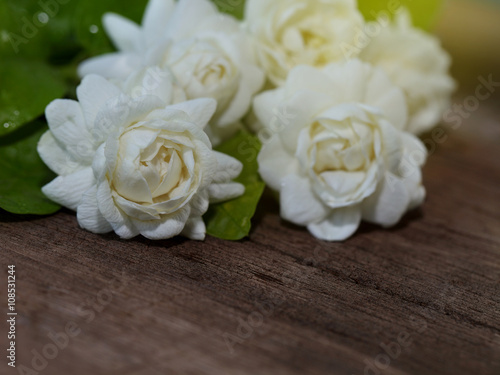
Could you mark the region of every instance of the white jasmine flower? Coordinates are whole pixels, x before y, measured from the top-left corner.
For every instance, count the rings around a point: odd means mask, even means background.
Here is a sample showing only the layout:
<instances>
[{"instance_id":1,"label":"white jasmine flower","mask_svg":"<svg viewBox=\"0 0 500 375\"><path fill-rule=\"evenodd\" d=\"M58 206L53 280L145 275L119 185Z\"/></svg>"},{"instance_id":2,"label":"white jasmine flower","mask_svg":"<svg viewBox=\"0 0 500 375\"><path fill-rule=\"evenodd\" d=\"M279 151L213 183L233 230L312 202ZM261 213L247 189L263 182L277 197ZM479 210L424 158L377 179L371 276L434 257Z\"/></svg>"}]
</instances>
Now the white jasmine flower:
<instances>
[{"instance_id":1,"label":"white jasmine flower","mask_svg":"<svg viewBox=\"0 0 500 375\"><path fill-rule=\"evenodd\" d=\"M247 0L245 16L246 26L253 37L258 60L270 80L277 86L283 84L290 70L294 67L301 64L319 67L344 59L344 52L341 45L353 45L358 35L362 32L363 18L357 8L356 0Z\"/></svg>"},{"instance_id":2,"label":"white jasmine flower","mask_svg":"<svg viewBox=\"0 0 500 375\"><path fill-rule=\"evenodd\" d=\"M211 122L209 132L214 143L218 143L233 135L239 127L239 123L250 107L252 97L263 87L264 75L253 61L252 52L245 33L241 29L240 24L232 17L219 13L215 5L208 0L181 0L177 3L172 0L150 0L141 26L116 14L105 14L103 22L108 34L117 48L118 52L94 58L84 62L78 69L81 76L92 73L116 80L123 80L131 74L148 66L158 66L163 70L172 72L189 99L204 98L214 98L218 104L216 113Z\"/></svg>"},{"instance_id":3,"label":"white jasmine flower","mask_svg":"<svg viewBox=\"0 0 500 375\"><path fill-rule=\"evenodd\" d=\"M399 222L405 212L421 204L425 196L420 168L426 160L427 152L423 144L414 136L404 131L407 119L407 110L404 95L401 90L393 85L383 71L357 60L329 65L322 70L302 65L292 70L284 86L257 96L254 101L255 113L271 137L264 145L258 157L261 176L270 187L280 193L281 217L300 226L306 226L313 235L321 239L335 241L345 240L356 231L362 219L386 227L392 226ZM276 113L283 113L281 120L276 121Z\"/></svg>"},{"instance_id":4,"label":"white jasmine flower","mask_svg":"<svg viewBox=\"0 0 500 375\"><path fill-rule=\"evenodd\" d=\"M409 108L409 120L407 129L414 134L420 134L431 129L439 123L445 111L449 108L452 94L455 88L455 83L449 74L451 60L448 54L441 48L439 40L434 36L416 28L412 27L410 16L406 10L398 15L395 23L382 28L380 33L371 40L366 48L361 51L359 58L374 65L381 67L388 75L394 84L402 88L406 95Z\"/></svg>"},{"instance_id":5,"label":"white jasmine flower","mask_svg":"<svg viewBox=\"0 0 500 375\"><path fill-rule=\"evenodd\" d=\"M56 100L47 107L46 116L50 130L44 134L39 143L38 150L45 163L59 176L43 188L43 192L52 200L76 212L80 226L94 233L105 233L114 231L123 238L131 238L140 234L151 239L166 239L181 234L192 239L203 240L206 231L202 216L207 210L210 201L219 201L233 198L242 194L245 188L241 185L230 181L241 173L242 166L240 162L226 155L213 151L208 138L203 130L215 111L216 103L213 99L200 99L172 105L156 96L141 96L133 98L124 94L114 85L107 80L97 75L86 76L77 91L78 101L66 100ZM163 99L175 97L177 90L173 87L163 86Z\"/></svg>"}]
</instances>

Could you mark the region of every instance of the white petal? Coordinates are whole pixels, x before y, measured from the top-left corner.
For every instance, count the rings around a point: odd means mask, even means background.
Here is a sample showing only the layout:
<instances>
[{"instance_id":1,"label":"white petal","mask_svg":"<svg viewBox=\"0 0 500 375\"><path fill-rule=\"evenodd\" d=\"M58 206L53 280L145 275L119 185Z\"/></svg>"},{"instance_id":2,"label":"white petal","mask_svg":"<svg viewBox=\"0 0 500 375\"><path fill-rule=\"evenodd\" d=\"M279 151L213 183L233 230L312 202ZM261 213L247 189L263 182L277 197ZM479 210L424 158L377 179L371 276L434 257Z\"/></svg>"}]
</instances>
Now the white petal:
<instances>
[{"instance_id":1,"label":"white petal","mask_svg":"<svg viewBox=\"0 0 500 375\"><path fill-rule=\"evenodd\" d=\"M94 174L95 179L100 182L104 180L107 171L106 166L106 160L105 151L106 145L104 142L96 151L92 165L92 169Z\"/></svg>"},{"instance_id":2,"label":"white petal","mask_svg":"<svg viewBox=\"0 0 500 375\"><path fill-rule=\"evenodd\" d=\"M216 156L212 150L205 143L198 140L194 140L196 151L200 165L202 173L202 178L200 182L200 189L203 189L211 184L216 175L217 171L217 161Z\"/></svg>"},{"instance_id":3,"label":"white petal","mask_svg":"<svg viewBox=\"0 0 500 375\"><path fill-rule=\"evenodd\" d=\"M378 224L384 227L390 227L396 225L401 219L408 209L410 202L410 197L405 184L403 180L396 176L388 172L385 177L381 182L376 192L365 200L362 205L363 209L363 219L372 223Z\"/></svg>"},{"instance_id":4,"label":"white petal","mask_svg":"<svg viewBox=\"0 0 500 375\"><path fill-rule=\"evenodd\" d=\"M181 178L182 170L182 161L178 153L174 151L170 160L168 168L168 173L162 177L163 179L158 186L152 193L154 198L156 198L169 193L174 187L178 185Z\"/></svg>"},{"instance_id":5,"label":"white petal","mask_svg":"<svg viewBox=\"0 0 500 375\"><path fill-rule=\"evenodd\" d=\"M361 220L361 208L359 206L353 206L335 209L324 221L309 225L308 229L316 238L327 241L344 241L353 235L358 228Z\"/></svg>"},{"instance_id":6,"label":"white petal","mask_svg":"<svg viewBox=\"0 0 500 375\"><path fill-rule=\"evenodd\" d=\"M213 184L208 187L208 191L210 200L210 203L215 204L213 203L218 203L234 199L239 197L244 194L245 188L242 184L236 183L222 183L220 184Z\"/></svg>"},{"instance_id":7,"label":"white petal","mask_svg":"<svg viewBox=\"0 0 500 375\"><path fill-rule=\"evenodd\" d=\"M284 99L284 89L277 89L263 92L255 97L253 103L253 108L255 115L258 119L261 124L264 128L270 128L273 121L276 117L276 112L279 108Z\"/></svg>"},{"instance_id":8,"label":"white petal","mask_svg":"<svg viewBox=\"0 0 500 375\"><path fill-rule=\"evenodd\" d=\"M368 115L367 110L371 112L377 112L376 108L365 107L356 103L342 103L329 108L325 111L318 115L318 120L327 119L338 121L342 121L348 118L356 118L362 121L368 123L372 121ZM350 129L346 129L346 130L350 132Z\"/></svg>"},{"instance_id":9,"label":"white petal","mask_svg":"<svg viewBox=\"0 0 500 375\"><path fill-rule=\"evenodd\" d=\"M422 205L425 199L426 195L426 190L422 184L422 173L420 169L415 170L409 175L403 177L404 182L410 198L409 206L408 207L408 211L412 210Z\"/></svg>"},{"instance_id":10,"label":"white petal","mask_svg":"<svg viewBox=\"0 0 500 375\"><path fill-rule=\"evenodd\" d=\"M201 98L180 103L169 106L169 109L174 109L182 111L186 113L190 118L193 123L197 125L202 129L208 124L215 112L217 107L217 103L214 99L206 98Z\"/></svg>"},{"instance_id":11,"label":"white petal","mask_svg":"<svg viewBox=\"0 0 500 375\"><path fill-rule=\"evenodd\" d=\"M218 10L214 4L207 0L180 0L177 4L172 16L166 34L175 40L185 39L193 36L197 26L202 24L207 17L218 14Z\"/></svg>"},{"instance_id":12,"label":"white petal","mask_svg":"<svg viewBox=\"0 0 500 375\"><path fill-rule=\"evenodd\" d=\"M388 120L394 127L401 130L405 129L408 121L408 108L405 96L402 90L394 85L386 74L380 69L374 69L373 73L366 87L366 104L381 109Z\"/></svg>"},{"instance_id":13,"label":"white petal","mask_svg":"<svg viewBox=\"0 0 500 375\"><path fill-rule=\"evenodd\" d=\"M146 221L151 220L156 220L160 219L160 216L155 208L151 205L143 205L126 199L115 193L113 193L113 198L116 206L127 216L132 219L142 220Z\"/></svg>"},{"instance_id":14,"label":"white petal","mask_svg":"<svg viewBox=\"0 0 500 375\"><path fill-rule=\"evenodd\" d=\"M278 133L283 142L283 144L288 151L295 153L300 132L307 126L309 126L314 118L332 105L332 100L330 96L326 94L304 90L296 92L291 98L282 104L279 110L278 125L284 129Z\"/></svg>"},{"instance_id":15,"label":"white petal","mask_svg":"<svg viewBox=\"0 0 500 375\"><path fill-rule=\"evenodd\" d=\"M263 15L267 13L268 9L273 5L273 2L266 0L250 0L245 2L245 11L246 19L255 21L260 19Z\"/></svg>"},{"instance_id":16,"label":"white petal","mask_svg":"<svg viewBox=\"0 0 500 375\"><path fill-rule=\"evenodd\" d=\"M72 100L64 100L58 99L48 105L45 112L48 124L53 135L75 159L81 162L85 165L90 165L95 151L95 147L93 143L93 139L85 121L80 104Z\"/></svg>"},{"instance_id":17,"label":"white petal","mask_svg":"<svg viewBox=\"0 0 500 375\"><path fill-rule=\"evenodd\" d=\"M281 217L297 225L305 226L313 222L318 222L325 218L330 210L314 195L308 178L302 178L296 175L289 175L283 179L280 196Z\"/></svg>"},{"instance_id":18,"label":"white petal","mask_svg":"<svg viewBox=\"0 0 500 375\"><path fill-rule=\"evenodd\" d=\"M153 203L153 198L148 183L139 169L139 157L140 153L155 141L158 135L158 131L141 128L141 129L128 132L122 135L120 142L118 162L111 178L115 189L121 196L132 201Z\"/></svg>"},{"instance_id":19,"label":"white petal","mask_svg":"<svg viewBox=\"0 0 500 375\"><path fill-rule=\"evenodd\" d=\"M304 90L326 94L330 94L334 88L328 75L321 70L310 66L303 65L295 67L291 70L287 79L286 89L292 92L295 92L300 90Z\"/></svg>"},{"instance_id":20,"label":"white petal","mask_svg":"<svg viewBox=\"0 0 500 375\"><path fill-rule=\"evenodd\" d=\"M181 235L188 238L192 240L199 240L201 241L205 239L206 233L206 227L204 222L201 217L195 217L189 219L186 223L185 227L181 233Z\"/></svg>"},{"instance_id":21,"label":"white petal","mask_svg":"<svg viewBox=\"0 0 500 375\"><path fill-rule=\"evenodd\" d=\"M85 168L83 164L74 157L70 155L54 137L50 131L46 131L39 141L37 150L44 163L54 172L59 175L68 175L73 173L80 169Z\"/></svg>"},{"instance_id":22,"label":"white petal","mask_svg":"<svg viewBox=\"0 0 500 375\"><path fill-rule=\"evenodd\" d=\"M104 181L98 185L97 192L97 201L99 209L102 214L112 227L116 234L125 239L129 239L139 235L139 232L126 215L115 205L108 182Z\"/></svg>"},{"instance_id":23,"label":"white petal","mask_svg":"<svg viewBox=\"0 0 500 375\"><path fill-rule=\"evenodd\" d=\"M162 220L146 221L132 220L135 226L145 238L153 240L158 240L169 239L178 235L181 233L185 226L190 214L190 209L188 205L178 211L161 219Z\"/></svg>"},{"instance_id":24,"label":"white petal","mask_svg":"<svg viewBox=\"0 0 500 375\"><path fill-rule=\"evenodd\" d=\"M174 87L174 79L171 73L167 70L156 67L151 67L139 70L129 76L122 86L125 92L133 98L144 96L156 96L162 99L165 104L173 104L177 98L179 91L182 95L182 89Z\"/></svg>"},{"instance_id":25,"label":"white petal","mask_svg":"<svg viewBox=\"0 0 500 375\"><path fill-rule=\"evenodd\" d=\"M92 131L93 136L101 142L105 141L112 132L146 119L151 112L157 109L165 107L165 103L158 97L154 96L142 96L132 100L131 98L125 95L110 98L104 107L97 113Z\"/></svg>"},{"instance_id":26,"label":"white petal","mask_svg":"<svg viewBox=\"0 0 500 375\"><path fill-rule=\"evenodd\" d=\"M97 186L95 185L84 193L80 204L77 210L77 218L81 227L91 232L100 234L112 232L113 228L103 216L98 208L97 197Z\"/></svg>"},{"instance_id":27,"label":"white petal","mask_svg":"<svg viewBox=\"0 0 500 375\"><path fill-rule=\"evenodd\" d=\"M413 135L404 131L401 135L404 147L405 157L416 167L422 167L426 163L428 155L428 151L425 145L420 139Z\"/></svg>"},{"instance_id":28,"label":"white petal","mask_svg":"<svg viewBox=\"0 0 500 375\"><path fill-rule=\"evenodd\" d=\"M380 120L378 124L380 129L382 138L383 146L383 153L387 170L391 172L396 174L402 159L404 150L403 145L403 140L402 136L404 133L398 130L391 124L385 120Z\"/></svg>"},{"instance_id":29,"label":"white petal","mask_svg":"<svg viewBox=\"0 0 500 375\"><path fill-rule=\"evenodd\" d=\"M145 37L148 44L152 44L164 35L168 22L175 7L175 2L172 0L150 0L146 8L142 22L142 25Z\"/></svg>"},{"instance_id":30,"label":"white petal","mask_svg":"<svg viewBox=\"0 0 500 375\"><path fill-rule=\"evenodd\" d=\"M285 150L279 137L274 135L268 142L264 144L258 156L259 172L262 178L271 189L278 191L281 189L281 183L284 177L289 175L298 173L299 168L297 159L291 155Z\"/></svg>"},{"instance_id":31,"label":"white petal","mask_svg":"<svg viewBox=\"0 0 500 375\"><path fill-rule=\"evenodd\" d=\"M228 155L215 151L213 152L217 160L217 171L213 179L213 181L218 183L223 182L227 182L239 176L243 168L243 164L238 160Z\"/></svg>"},{"instance_id":32,"label":"white petal","mask_svg":"<svg viewBox=\"0 0 500 375\"><path fill-rule=\"evenodd\" d=\"M136 54L119 52L117 53L110 53L88 59L81 63L78 68L78 75L82 78L91 74L97 74L108 79L117 79L124 80L137 69L141 66L141 60L140 55Z\"/></svg>"},{"instance_id":33,"label":"white petal","mask_svg":"<svg viewBox=\"0 0 500 375\"><path fill-rule=\"evenodd\" d=\"M345 172L347 171L338 170L340 171L330 171L324 172L320 175L324 180L326 184L330 189L326 192L325 201L331 194L335 198L333 202L328 202L333 205L330 207L334 208L336 203L343 205L345 199L346 200L351 203L356 200L361 200L365 198L367 194L373 193L374 188L359 190L362 185L367 179L367 173L363 171ZM341 202L336 202L338 200Z\"/></svg>"},{"instance_id":34,"label":"white petal","mask_svg":"<svg viewBox=\"0 0 500 375\"><path fill-rule=\"evenodd\" d=\"M155 129L160 129L167 130L171 132L180 133L188 132L192 135L191 139L195 139L204 143L206 148L212 149L211 143L206 133L197 125L191 120L187 113L178 109L172 108L174 106L170 106L162 110L155 110L148 115L145 120L161 120L159 121L152 121L148 123L148 127Z\"/></svg>"},{"instance_id":35,"label":"white petal","mask_svg":"<svg viewBox=\"0 0 500 375\"><path fill-rule=\"evenodd\" d=\"M191 208L191 214L196 216L197 215L201 216L203 215L207 212L209 205L208 190L203 190L205 191L199 192L193 196L190 202Z\"/></svg>"},{"instance_id":36,"label":"white petal","mask_svg":"<svg viewBox=\"0 0 500 375\"><path fill-rule=\"evenodd\" d=\"M117 14L111 13L106 13L103 18L103 24L108 35L117 49L126 52L138 52L141 47L141 28L134 22Z\"/></svg>"},{"instance_id":37,"label":"white petal","mask_svg":"<svg viewBox=\"0 0 500 375\"><path fill-rule=\"evenodd\" d=\"M89 167L66 176L60 176L42 188L43 193L49 198L55 202L63 206L75 211L80 203L81 200L84 193L95 184L94 176L91 168Z\"/></svg>"},{"instance_id":38,"label":"white petal","mask_svg":"<svg viewBox=\"0 0 500 375\"><path fill-rule=\"evenodd\" d=\"M250 65L243 68L244 70L244 79L240 82L238 91L229 106L219 119L218 118L217 124L222 127L240 120L248 112L253 97L258 90L263 86L265 77L263 72L255 66Z\"/></svg>"},{"instance_id":39,"label":"white petal","mask_svg":"<svg viewBox=\"0 0 500 375\"><path fill-rule=\"evenodd\" d=\"M97 114L105 105L108 100L118 97L122 94L121 90L104 78L97 75L92 74L83 78L82 82L77 89L77 95L88 127L93 128Z\"/></svg>"},{"instance_id":40,"label":"white petal","mask_svg":"<svg viewBox=\"0 0 500 375\"><path fill-rule=\"evenodd\" d=\"M415 209L425 201L426 191L422 184L422 174L421 167L425 164L428 154L426 147L419 139L411 134L404 132L402 136L405 151L404 156L399 168L399 175L403 180L406 186L410 199L408 210Z\"/></svg>"}]
</instances>

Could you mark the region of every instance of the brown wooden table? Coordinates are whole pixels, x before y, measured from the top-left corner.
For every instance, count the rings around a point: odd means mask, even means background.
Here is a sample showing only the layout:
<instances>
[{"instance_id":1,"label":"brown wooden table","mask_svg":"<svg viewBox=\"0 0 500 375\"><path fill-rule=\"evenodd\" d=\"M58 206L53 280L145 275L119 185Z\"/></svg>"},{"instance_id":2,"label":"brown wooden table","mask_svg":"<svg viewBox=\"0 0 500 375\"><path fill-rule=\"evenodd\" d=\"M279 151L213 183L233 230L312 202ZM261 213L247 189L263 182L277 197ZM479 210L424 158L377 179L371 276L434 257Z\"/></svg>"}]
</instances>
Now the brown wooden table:
<instances>
[{"instance_id":1,"label":"brown wooden table","mask_svg":"<svg viewBox=\"0 0 500 375\"><path fill-rule=\"evenodd\" d=\"M47 218L12 217L3 213L0 222L0 304L5 314L7 265L15 263L17 276L17 364L43 371L29 372L10 371L6 364L7 326L5 315L0 325L2 354L0 374L99 375L229 374L354 374L423 375L500 374L500 113L498 98L491 97L456 130L448 129L445 141L439 145L425 137L429 146L436 146L424 173L429 198L421 209L408 215L398 227L388 231L366 224L355 237L343 243L330 244L315 240L306 231L281 222L273 199L265 198L249 240L236 243L212 239L200 243L179 239L157 243L141 238L122 242L114 235L97 236L79 229L74 214L65 211ZM454 103L464 103L459 96Z\"/></svg>"}]
</instances>

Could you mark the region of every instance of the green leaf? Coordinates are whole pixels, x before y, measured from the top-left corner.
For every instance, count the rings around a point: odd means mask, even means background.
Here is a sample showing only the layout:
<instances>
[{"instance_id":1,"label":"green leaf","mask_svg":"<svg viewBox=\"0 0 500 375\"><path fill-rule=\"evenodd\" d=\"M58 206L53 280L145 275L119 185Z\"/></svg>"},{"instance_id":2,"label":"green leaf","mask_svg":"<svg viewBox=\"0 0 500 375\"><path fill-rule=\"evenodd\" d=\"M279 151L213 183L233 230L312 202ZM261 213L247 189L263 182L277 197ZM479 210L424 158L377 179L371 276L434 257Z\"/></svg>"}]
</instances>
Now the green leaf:
<instances>
[{"instance_id":1,"label":"green leaf","mask_svg":"<svg viewBox=\"0 0 500 375\"><path fill-rule=\"evenodd\" d=\"M46 198L41 191L41 187L52 180L56 176L44 165L37 152L37 144L42 134L47 130L47 126L41 121L35 121L22 129L0 140L0 208L15 214L29 214L42 215L51 214L59 210L60 206Z\"/></svg>"},{"instance_id":2,"label":"green leaf","mask_svg":"<svg viewBox=\"0 0 500 375\"><path fill-rule=\"evenodd\" d=\"M246 132L240 132L236 137L216 148L217 151L227 154L241 161L244 167L242 173L235 181L242 183L246 189L244 195L233 200L215 205L211 205L204 217L207 228L207 234L219 238L227 240L239 240L248 236L251 228L251 220L255 213L257 206L265 187L258 173L258 169L257 156L261 146L258 138Z\"/></svg>"},{"instance_id":3,"label":"green leaf","mask_svg":"<svg viewBox=\"0 0 500 375\"><path fill-rule=\"evenodd\" d=\"M231 15L239 19L243 19L244 13L245 4L245 0L210 0L216 4L220 11Z\"/></svg>"},{"instance_id":4,"label":"green leaf","mask_svg":"<svg viewBox=\"0 0 500 375\"><path fill-rule=\"evenodd\" d=\"M410 10L415 26L425 29L431 28L442 5L442 1L438 0L420 0L416 1L412 0L401 0L397 1L379 0L358 0L358 5L360 10L367 20L374 20L382 12L386 14L394 15L395 7L404 6Z\"/></svg>"},{"instance_id":5,"label":"green leaf","mask_svg":"<svg viewBox=\"0 0 500 375\"><path fill-rule=\"evenodd\" d=\"M30 4L28 0L4 0L0 2L0 56L4 57L15 56L19 56L42 59L49 55L49 51L44 45L48 41L43 36L43 30L46 26L34 26L33 20L38 21L38 15L41 10L36 8L36 1Z\"/></svg>"},{"instance_id":6,"label":"green leaf","mask_svg":"<svg viewBox=\"0 0 500 375\"><path fill-rule=\"evenodd\" d=\"M123 0L87 0L79 2L76 12L76 30L77 36L80 42L91 56L114 51L113 47L105 32L102 22L102 18L105 13L113 12L130 19L138 23L140 23L148 1L146 0L136 0L128 2L125 4Z\"/></svg>"},{"instance_id":7,"label":"green leaf","mask_svg":"<svg viewBox=\"0 0 500 375\"><path fill-rule=\"evenodd\" d=\"M0 85L0 136L10 133L25 124L37 118L44 113L45 107L53 100L62 96L66 90L64 83L53 71L50 67L43 63L21 59L9 59L2 62L0 66L0 77L2 77L2 81Z\"/></svg>"},{"instance_id":8,"label":"green leaf","mask_svg":"<svg viewBox=\"0 0 500 375\"><path fill-rule=\"evenodd\" d=\"M28 57L32 59L44 60L50 57L59 63L69 60L75 55L78 50L74 29L74 11L77 2L73 1L64 2L55 0L42 0L38 1L28 0L1 0L0 5L0 57Z\"/></svg>"}]
</instances>

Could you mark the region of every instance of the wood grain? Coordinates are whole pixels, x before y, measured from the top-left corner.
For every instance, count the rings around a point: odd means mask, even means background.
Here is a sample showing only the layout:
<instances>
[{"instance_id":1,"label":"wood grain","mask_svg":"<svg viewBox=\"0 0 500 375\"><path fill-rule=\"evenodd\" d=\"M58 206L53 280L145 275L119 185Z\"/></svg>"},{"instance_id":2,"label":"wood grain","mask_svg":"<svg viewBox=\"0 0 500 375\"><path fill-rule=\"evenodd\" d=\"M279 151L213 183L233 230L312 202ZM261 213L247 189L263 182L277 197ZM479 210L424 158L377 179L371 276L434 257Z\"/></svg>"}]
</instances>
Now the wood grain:
<instances>
[{"instance_id":1,"label":"wood grain","mask_svg":"<svg viewBox=\"0 0 500 375\"><path fill-rule=\"evenodd\" d=\"M498 100L491 98L456 130L449 129L444 143L437 144L424 173L429 198L421 209L408 215L398 227L388 231L366 224L354 238L338 245L316 241L304 230L281 222L276 204L269 197L262 205L249 240L233 243L210 238L202 244L181 239L156 243L142 238L124 242L113 235L97 236L79 229L74 214L65 211L47 218L19 218L3 214L0 223L0 303L6 306L6 264L16 264L18 281L17 364L31 367L34 349L40 353L50 343L49 332L63 332L69 322L76 322L80 331L40 373L53 375L284 374L492 375L500 372L500 130ZM7 322L0 323L0 346L5 353ZM6 359L1 356L0 374L18 374L6 367ZM389 344L392 358L382 349Z\"/></svg>"}]
</instances>

